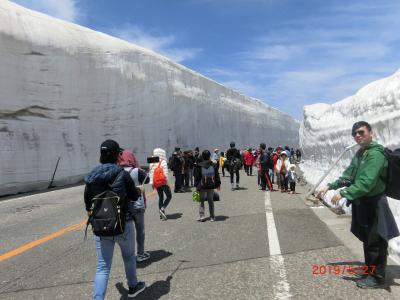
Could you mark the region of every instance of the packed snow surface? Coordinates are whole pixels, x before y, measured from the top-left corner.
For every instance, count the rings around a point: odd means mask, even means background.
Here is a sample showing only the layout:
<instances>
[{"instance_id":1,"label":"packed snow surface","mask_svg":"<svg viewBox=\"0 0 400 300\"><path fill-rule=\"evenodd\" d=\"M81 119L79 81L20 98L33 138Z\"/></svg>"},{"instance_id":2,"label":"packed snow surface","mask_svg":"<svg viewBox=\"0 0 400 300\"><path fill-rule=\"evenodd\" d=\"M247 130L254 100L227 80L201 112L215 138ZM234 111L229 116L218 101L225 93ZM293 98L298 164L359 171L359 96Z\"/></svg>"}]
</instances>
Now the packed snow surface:
<instances>
[{"instance_id":1,"label":"packed snow surface","mask_svg":"<svg viewBox=\"0 0 400 300\"><path fill-rule=\"evenodd\" d=\"M157 146L166 150L168 156L176 145L184 149L192 149L196 147L226 149L231 141L235 141L238 147L253 147L263 141L270 145L284 145L297 146L299 123L290 116L255 99L242 95L153 52L122 40L21 7L8 1L0 1L0 168L0 195L37 188L39 182L43 188L47 186L55 168L58 157L61 157L55 180L75 181L90 170L98 161L100 142L109 138L117 140L122 147L133 150L142 164Z\"/></svg>"},{"instance_id":2,"label":"packed snow surface","mask_svg":"<svg viewBox=\"0 0 400 300\"><path fill-rule=\"evenodd\" d=\"M300 127L300 147L302 148L305 161L302 168L308 181L315 184L322 175L346 147L354 143L351 133L351 127L357 121L363 120L369 122L372 126L375 140L383 145L392 149L400 148L400 71L391 76L371 83L361 89L354 95L331 105L325 104L317 104L304 107L304 120ZM330 182L339 176L350 163L352 156L360 147L356 147L346 154L334 168L323 184ZM389 203L398 225L400 225L400 201L389 199ZM391 250L400 255L400 238L391 240Z\"/></svg>"}]
</instances>

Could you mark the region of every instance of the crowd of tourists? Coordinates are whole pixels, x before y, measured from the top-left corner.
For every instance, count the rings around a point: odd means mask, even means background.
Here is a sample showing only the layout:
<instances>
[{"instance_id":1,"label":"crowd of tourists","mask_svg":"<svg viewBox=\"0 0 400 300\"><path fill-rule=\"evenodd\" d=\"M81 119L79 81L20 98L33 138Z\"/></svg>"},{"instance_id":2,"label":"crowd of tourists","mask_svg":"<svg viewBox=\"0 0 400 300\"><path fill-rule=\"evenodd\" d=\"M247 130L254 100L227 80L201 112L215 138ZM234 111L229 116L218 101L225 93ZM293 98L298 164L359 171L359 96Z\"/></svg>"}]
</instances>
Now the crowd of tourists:
<instances>
[{"instance_id":1,"label":"crowd of tourists","mask_svg":"<svg viewBox=\"0 0 400 300\"><path fill-rule=\"evenodd\" d=\"M96 166L85 178L86 186L84 196L86 210L88 214L88 225L91 224L94 233L98 260L93 291L93 299L104 299L106 292L115 243L120 246L125 268L127 283L129 288L128 297L133 299L146 288L145 282L137 280L136 273L136 264L150 259L150 253L145 251L145 223L146 195L143 185L150 183L158 195L158 210L161 220L168 220L166 210L172 198L171 185L168 180L171 171L174 178L173 189L175 193L193 192L197 196L199 204L199 222L205 222L205 202L208 202L210 221L215 221L214 202L219 200L219 192L221 184L220 170L224 178L226 170L230 177L231 191L240 189L240 170L244 167L246 175L252 176L254 167L257 171L257 179L261 190L274 190L272 186L275 178L281 192L288 192L290 183L290 193L295 193L296 173L294 163L301 161L301 153L299 149L295 151L287 146L267 149L265 144L261 143L257 150L250 148L240 150L236 148L235 142L231 142L228 149L222 152L217 149L211 151L198 149L181 151L179 147L175 148L173 154L167 159L166 151L160 148L153 149L152 157L157 159L149 164L148 173L142 168L132 151L122 149L115 140L105 140L100 147L100 165Z\"/></svg>"}]
</instances>

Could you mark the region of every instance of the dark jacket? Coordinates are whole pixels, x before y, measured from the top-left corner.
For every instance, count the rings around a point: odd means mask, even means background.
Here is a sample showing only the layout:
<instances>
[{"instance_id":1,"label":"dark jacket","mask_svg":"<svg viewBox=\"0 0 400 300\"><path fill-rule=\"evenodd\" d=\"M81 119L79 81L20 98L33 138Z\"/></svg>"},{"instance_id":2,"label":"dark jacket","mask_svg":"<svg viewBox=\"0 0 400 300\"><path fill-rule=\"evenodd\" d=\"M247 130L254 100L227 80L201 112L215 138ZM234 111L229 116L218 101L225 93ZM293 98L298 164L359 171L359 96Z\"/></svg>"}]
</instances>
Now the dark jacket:
<instances>
[{"instance_id":1,"label":"dark jacket","mask_svg":"<svg viewBox=\"0 0 400 300\"><path fill-rule=\"evenodd\" d=\"M239 150L235 148L231 148L229 149L228 149L226 154L227 160L228 161L230 162L231 161L235 158L239 158L242 162L243 161L242 156L240 154Z\"/></svg>"},{"instance_id":2,"label":"dark jacket","mask_svg":"<svg viewBox=\"0 0 400 300\"><path fill-rule=\"evenodd\" d=\"M174 153L171 157L169 161L169 166L171 170L175 173L183 173L184 162L184 158L181 156Z\"/></svg>"},{"instance_id":3,"label":"dark jacket","mask_svg":"<svg viewBox=\"0 0 400 300\"><path fill-rule=\"evenodd\" d=\"M198 163L197 171L195 175L194 176L195 181L195 185L199 191L200 189L201 191L202 167L207 168L209 168L212 164L214 168L214 180L215 186L214 184L214 189L220 187L221 183L218 170L217 164L215 164L211 161L210 160L206 161L202 161Z\"/></svg>"},{"instance_id":4,"label":"dark jacket","mask_svg":"<svg viewBox=\"0 0 400 300\"><path fill-rule=\"evenodd\" d=\"M263 151L260 153L260 157L259 160L260 166L262 171L268 171L270 168L273 169L273 165L274 165L273 161L270 155L271 154L265 151Z\"/></svg>"},{"instance_id":5,"label":"dark jacket","mask_svg":"<svg viewBox=\"0 0 400 300\"><path fill-rule=\"evenodd\" d=\"M377 232L384 240L388 241L393 238L399 236L398 228L392 213L388 204L387 197L383 194L382 194L371 197L365 197L352 201L352 217L351 232L363 242L367 242L368 234L377 221Z\"/></svg>"},{"instance_id":6,"label":"dark jacket","mask_svg":"<svg viewBox=\"0 0 400 300\"><path fill-rule=\"evenodd\" d=\"M86 185L84 193L84 197L85 207L88 212L91 208L92 202L93 197L103 192L107 189L107 184L112 184L112 191L119 195L121 198L128 199L131 201L136 201L139 196L134 183L132 179L128 173L121 167L115 164L102 164L95 167L85 178ZM123 210L128 211L127 201L124 201L124 205L122 207Z\"/></svg>"}]
</instances>

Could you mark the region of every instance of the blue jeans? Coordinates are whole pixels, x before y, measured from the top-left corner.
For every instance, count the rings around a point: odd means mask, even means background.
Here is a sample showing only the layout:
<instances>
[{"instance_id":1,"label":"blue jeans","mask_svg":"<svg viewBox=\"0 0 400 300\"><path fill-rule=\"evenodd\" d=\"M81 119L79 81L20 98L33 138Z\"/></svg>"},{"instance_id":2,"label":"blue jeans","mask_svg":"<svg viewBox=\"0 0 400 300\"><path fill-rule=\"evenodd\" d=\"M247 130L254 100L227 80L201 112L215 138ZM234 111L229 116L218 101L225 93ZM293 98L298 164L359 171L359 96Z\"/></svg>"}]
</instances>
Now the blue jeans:
<instances>
[{"instance_id":1,"label":"blue jeans","mask_svg":"<svg viewBox=\"0 0 400 300\"><path fill-rule=\"evenodd\" d=\"M134 221L136 232L137 253L139 255L143 255L144 253L145 232L145 225L144 216L145 210L143 209L134 209L133 212L132 216Z\"/></svg>"},{"instance_id":2,"label":"blue jeans","mask_svg":"<svg viewBox=\"0 0 400 300\"><path fill-rule=\"evenodd\" d=\"M114 248L116 242L120 247L125 269L127 281L129 287L135 287L137 283L136 270L135 241L135 235L133 221L131 220L126 222L126 225L124 233L111 237L101 237L95 236L96 249L98 260L93 291L93 299L96 300L105 298L109 276L111 268Z\"/></svg>"}]
</instances>

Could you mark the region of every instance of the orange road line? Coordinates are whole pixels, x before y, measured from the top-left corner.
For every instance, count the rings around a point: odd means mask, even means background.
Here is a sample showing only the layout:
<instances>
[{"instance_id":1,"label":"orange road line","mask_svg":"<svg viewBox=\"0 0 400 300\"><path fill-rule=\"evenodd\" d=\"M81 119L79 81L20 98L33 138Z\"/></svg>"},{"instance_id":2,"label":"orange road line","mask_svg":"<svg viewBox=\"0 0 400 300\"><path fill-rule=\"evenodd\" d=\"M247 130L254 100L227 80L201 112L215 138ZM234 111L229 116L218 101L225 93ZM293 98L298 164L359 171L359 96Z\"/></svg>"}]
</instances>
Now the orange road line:
<instances>
[{"instance_id":1,"label":"orange road line","mask_svg":"<svg viewBox=\"0 0 400 300\"><path fill-rule=\"evenodd\" d=\"M68 227L55 232L41 238L28 243L18 248L9 251L1 255L0 256L0 262L4 261L22 253L28 250L38 246L46 242L56 238L67 233L77 229L81 227L82 226L86 225L87 220L84 220L79 223L72 225ZM146 196L150 197L155 195L156 191L155 190L151 192Z\"/></svg>"},{"instance_id":2,"label":"orange road line","mask_svg":"<svg viewBox=\"0 0 400 300\"><path fill-rule=\"evenodd\" d=\"M56 238L66 233L74 230L86 224L86 220L84 220L79 223L72 225L68 227L55 232L37 240L33 241L13 250L7 252L1 255L0 256L0 262L1 262L15 256L20 254L30 249L38 246L48 241Z\"/></svg>"}]
</instances>

